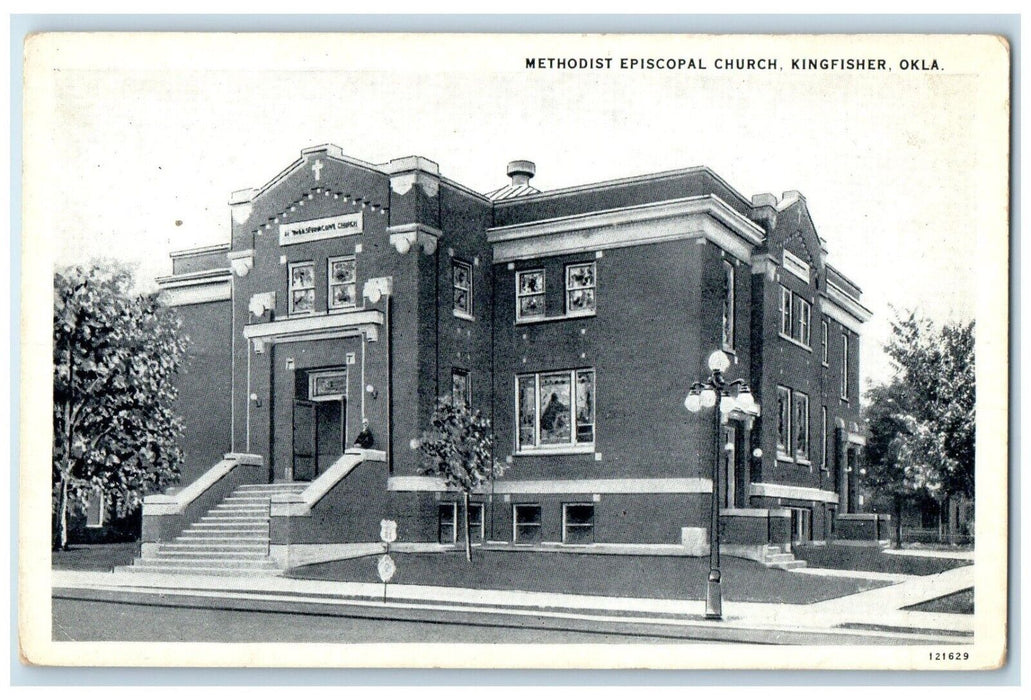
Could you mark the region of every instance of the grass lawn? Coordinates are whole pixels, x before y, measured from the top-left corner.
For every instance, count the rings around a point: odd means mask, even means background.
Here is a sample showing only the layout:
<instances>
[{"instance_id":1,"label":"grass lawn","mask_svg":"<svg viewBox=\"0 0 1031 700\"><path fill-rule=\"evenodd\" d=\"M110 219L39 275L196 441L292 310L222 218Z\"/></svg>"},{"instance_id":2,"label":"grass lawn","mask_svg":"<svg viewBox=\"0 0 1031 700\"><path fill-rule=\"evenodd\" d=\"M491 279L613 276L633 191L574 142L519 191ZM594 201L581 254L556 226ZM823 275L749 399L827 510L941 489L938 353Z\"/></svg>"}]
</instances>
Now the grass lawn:
<instances>
[{"instance_id":1,"label":"grass lawn","mask_svg":"<svg viewBox=\"0 0 1031 700\"><path fill-rule=\"evenodd\" d=\"M904 608L908 610L926 612L964 614L974 615L974 588L968 588L954 593Z\"/></svg>"},{"instance_id":2,"label":"grass lawn","mask_svg":"<svg viewBox=\"0 0 1031 700\"><path fill-rule=\"evenodd\" d=\"M838 545L814 546L794 545L793 550L796 557L805 560L810 567L916 575L931 575L962 566L970 565L970 561L951 559L886 554L876 547L842 546Z\"/></svg>"},{"instance_id":3,"label":"grass lawn","mask_svg":"<svg viewBox=\"0 0 1031 700\"><path fill-rule=\"evenodd\" d=\"M67 551L52 551L52 568L60 570L101 571L110 571L116 566L131 564L135 556L139 556L139 543L133 542L126 543L81 545L71 545Z\"/></svg>"},{"instance_id":4,"label":"grass lawn","mask_svg":"<svg viewBox=\"0 0 1031 700\"><path fill-rule=\"evenodd\" d=\"M668 599L704 599L708 573L708 557L606 555L569 552L511 552L475 550L472 564L467 563L462 552L424 553L392 553L398 569L391 583L469 588L476 588ZM732 601L804 604L851 594L883 586L886 582L833 577L819 577L766 568L757 562L724 556L721 561L724 599ZM378 582L375 556L310 565L292 570L288 575L295 578L360 582Z\"/></svg>"}]
</instances>

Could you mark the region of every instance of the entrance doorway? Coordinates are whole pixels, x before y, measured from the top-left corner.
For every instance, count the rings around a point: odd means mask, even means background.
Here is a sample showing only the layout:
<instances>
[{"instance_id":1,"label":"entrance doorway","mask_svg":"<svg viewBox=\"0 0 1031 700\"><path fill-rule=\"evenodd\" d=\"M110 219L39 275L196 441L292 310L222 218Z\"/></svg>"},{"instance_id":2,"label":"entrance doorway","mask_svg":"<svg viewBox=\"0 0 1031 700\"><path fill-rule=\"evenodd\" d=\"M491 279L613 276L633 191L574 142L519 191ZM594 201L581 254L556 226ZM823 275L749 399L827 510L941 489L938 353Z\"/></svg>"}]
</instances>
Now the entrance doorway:
<instances>
[{"instance_id":1,"label":"entrance doorway","mask_svg":"<svg viewBox=\"0 0 1031 700\"><path fill-rule=\"evenodd\" d=\"M324 472L343 455L346 443L346 370L342 369L307 371L303 381L299 381L293 408L293 479L297 481L311 481Z\"/></svg>"},{"instance_id":2,"label":"entrance doorway","mask_svg":"<svg viewBox=\"0 0 1031 700\"><path fill-rule=\"evenodd\" d=\"M723 506L729 508L744 507L746 491L746 474L742 458L744 454L743 437L744 431L736 425L724 425L722 429L723 473L723 480L721 484L724 493Z\"/></svg>"},{"instance_id":3,"label":"entrance doorway","mask_svg":"<svg viewBox=\"0 0 1031 700\"><path fill-rule=\"evenodd\" d=\"M812 510L808 508L789 507L791 517L792 543L806 543L812 541Z\"/></svg>"}]
</instances>

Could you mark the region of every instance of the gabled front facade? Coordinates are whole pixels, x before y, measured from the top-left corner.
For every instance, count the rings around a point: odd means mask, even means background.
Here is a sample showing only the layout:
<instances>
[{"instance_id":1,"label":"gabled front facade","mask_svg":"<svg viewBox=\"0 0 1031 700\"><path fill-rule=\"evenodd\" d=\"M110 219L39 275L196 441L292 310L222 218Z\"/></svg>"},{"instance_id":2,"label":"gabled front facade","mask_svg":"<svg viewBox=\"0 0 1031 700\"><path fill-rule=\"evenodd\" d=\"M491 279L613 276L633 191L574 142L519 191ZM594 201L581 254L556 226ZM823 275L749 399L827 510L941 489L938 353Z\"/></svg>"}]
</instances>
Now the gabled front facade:
<instances>
[{"instance_id":1,"label":"gabled front facade","mask_svg":"<svg viewBox=\"0 0 1031 700\"><path fill-rule=\"evenodd\" d=\"M160 279L166 302L179 308L196 354L179 390L187 429L185 483L200 478L225 452L256 455L265 481L319 483L318 513L302 521L272 500L272 547L374 544L382 517L399 521L399 542L411 547L446 545L459 537L459 497L422 472L411 441L427 427L437 397L462 398L493 419L497 460L509 463L506 474L472 499L473 539L492 547L543 547L698 554L705 550L714 461L713 423L683 409L687 389L706 374L707 355L720 348L732 359L727 378L747 380L761 408L759 417L731 414L721 429L720 480L728 545L765 546L771 537L810 540L833 538L834 518L852 511L850 474L861 447L858 366L860 327L869 315L854 284L829 265L801 194L745 198L704 167L544 192L529 186L533 163L510 163L512 184L485 197L442 176L436 163L414 156L372 166L327 146L303 150L301 158L262 188L233 194L230 245L173 254L173 275ZM379 457L360 466L340 467L366 421Z\"/></svg>"}]
</instances>

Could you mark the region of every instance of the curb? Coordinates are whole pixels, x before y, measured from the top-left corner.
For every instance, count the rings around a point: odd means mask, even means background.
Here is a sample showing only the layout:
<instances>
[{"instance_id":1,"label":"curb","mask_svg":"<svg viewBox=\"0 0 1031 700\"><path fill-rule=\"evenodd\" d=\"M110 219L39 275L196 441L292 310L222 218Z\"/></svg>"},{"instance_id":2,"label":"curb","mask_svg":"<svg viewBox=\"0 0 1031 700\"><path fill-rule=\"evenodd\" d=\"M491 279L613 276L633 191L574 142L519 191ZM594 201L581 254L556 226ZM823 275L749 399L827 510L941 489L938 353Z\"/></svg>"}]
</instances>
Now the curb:
<instances>
[{"instance_id":1,"label":"curb","mask_svg":"<svg viewBox=\"0 0 1031 700\"><path fill-rule=\"evenodd\" d=\"M630 615L590 609L509 607L494 604L478 605L437 601L419 601L388 598L385 603L377 599L326 595L315 596L261 591L208 592L161 589L150 591L73 587L55 587L51 595L56 599L245 612L278 613L477 626L509 627L641 637L756 644L804 645L821 644L964 644L966 639L933 630L859 629L841 626L836 628L812 628L757 626L742 619L728 619L721 622L707 621L702 616L637 613Z\"/></svg>"}]
</instances>

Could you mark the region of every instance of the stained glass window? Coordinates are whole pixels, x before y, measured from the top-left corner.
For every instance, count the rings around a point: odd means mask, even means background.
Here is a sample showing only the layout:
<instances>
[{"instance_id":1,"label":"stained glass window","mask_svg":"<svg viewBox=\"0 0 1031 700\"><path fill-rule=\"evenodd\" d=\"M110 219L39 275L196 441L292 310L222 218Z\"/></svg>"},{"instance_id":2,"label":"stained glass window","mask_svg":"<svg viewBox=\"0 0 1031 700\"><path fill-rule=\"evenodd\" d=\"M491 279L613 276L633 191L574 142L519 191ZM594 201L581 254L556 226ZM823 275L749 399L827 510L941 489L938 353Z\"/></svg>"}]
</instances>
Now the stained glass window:
<instances>
[{"instance_id":1,"label":"stained glass window","mask_svg":"<svg viewBox=\"0 0 1031 700\"><path fill-rule=\"evenodd\" d=\"M289 312L293 314L310 313L314 312L314 262L307 261L291 264L289 268L290 307Z\"/></svg>"},{"instance_id":2,"label":"stained glass window","mask_svg":"<svg viewBox=\"0 0 1031 700\"><path fill-rule=\"evenodd\" d=\"M576 373L577 380L576 403L577 410L576 415L577 428L576 439L578 443L589 443L594 441L595 410L594 405L594 372L590 370L581 370Z\"/></svg>"},{"instance_id":3,"label":"stained glass window","mask_svg":"<svg viewBox=\"0 0 1031 700\"><path fill-rule=\"evenodd\" d=\"M589 369L519 376L517 380L517 398L519 417L518 446L520 450L527 449L592 444L595 439L595 372Z\"/></svg>"},{"instance_id":4,"label":"stained glass window","mask_svg":"<svg viewBox=\"0 0 1031 700\"><path fill-rule=\"evenodd\" d=\"M469 371L455 368L452 371L452 399L456 404L461 403L468 405L471 403L471 388L469 380Z\"/></svg>"},{"instance_id":5,"label":"stained glass window","mask_svg":"<svg viewBox=\"0 0 1031 700\"><path fill-rule=\"evenodd\" d=\"M516 273L517 298L517 319L540 318L545 316L545 275L543 270L533 270Z\"/></svg>"},{"instance_id":6,"label":"stained glass window","mask_svg":"<svg viewBox=\"0 0 1031 700\"><path fill-rule=\"evenodd\" d=\"M532 447L536 445L536 419L537 413L536 376L527 376L518 378L519 435L519 448Z\"/></svg>"},{"instance_id":7,"label":"stained glass window","mask_svg":"<svg viewBox=\"0 0 1031 700\"><path fill-rule=\"evenodd\" d=\"M472 317L472 269L469 264L458 260L452 260L453 278L453 309L456 315Z\"/></svg>"},{"instance_id":8,"label":"stained glass window","mask_svg":"<svg viewBox=\"0 0 1031 700\"><path fill-rule=\"evenodd\" d=\"M777 452L779 457L790 458L791 432L791 390L785 387L777 386L778 409Z\"/></svg>"},{"instance_id":9,"label":"stained glass window","mask_svg":"<svg viewBox=\"0 0 1031 700\"><path fill-rule=\"evenodd\" d=\"M354 258L331 258L328 265L329 275L328 283L329 293L329 305L331 309L355 307L357 302L356 295L356 263Z\"/></svg>"},{"instance_id":10,"label":"stained glass window","mask_svg":"<svg viewBox=\"0 0 1031 700\"><path fill-rule=\"evenodd\" d=\"M793 423L795 432L794 437L795 458L800 461L810 461L809 422L809 398L806 394L795 391L793 395L794 412Z\"/></svg>"},{"instance_id":11,"label":"stained glass window","mask_svg":"<svg viewBox=\"0 0 1031 700\"><path fill-rule=\"evenodd\" d=\"M569 265L566 268L566 313L570 315L595 313L596 291L596 274L595 263Z\"/></svg>"},{"instance_id":12,"label":"stained glass window","mask_svg":"<svg viewBox=\"0 0 1031 700\"><path fill-rule=\"evenodd\" d=\"M540 417L539 421L541 445L558 444L567 444L571 442L571 423L570 416L571 396L570 375L567 371L559 374L540 375Z\"/></svg>"}]
</instances>

